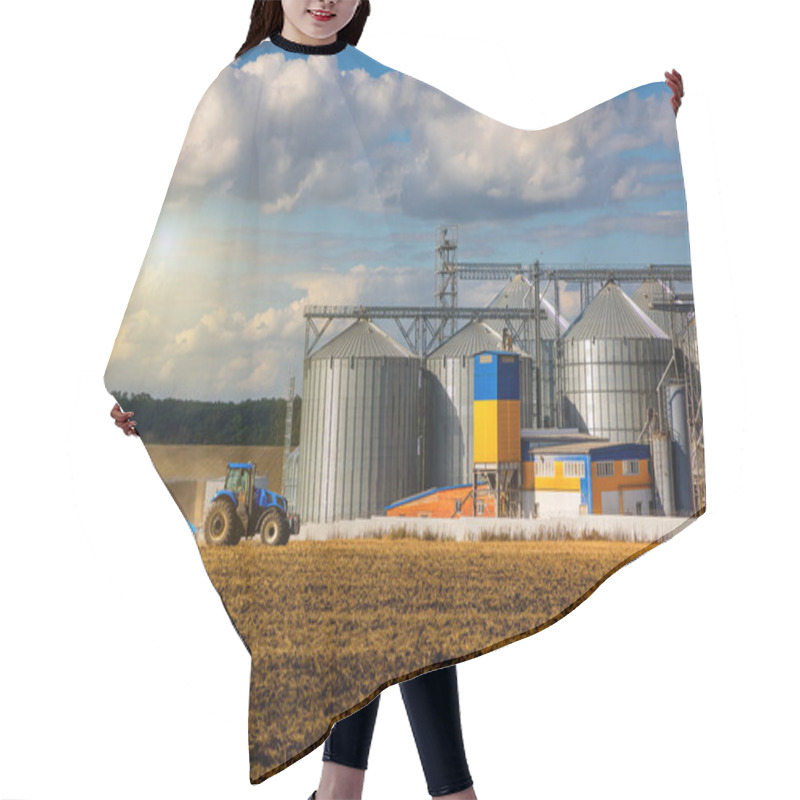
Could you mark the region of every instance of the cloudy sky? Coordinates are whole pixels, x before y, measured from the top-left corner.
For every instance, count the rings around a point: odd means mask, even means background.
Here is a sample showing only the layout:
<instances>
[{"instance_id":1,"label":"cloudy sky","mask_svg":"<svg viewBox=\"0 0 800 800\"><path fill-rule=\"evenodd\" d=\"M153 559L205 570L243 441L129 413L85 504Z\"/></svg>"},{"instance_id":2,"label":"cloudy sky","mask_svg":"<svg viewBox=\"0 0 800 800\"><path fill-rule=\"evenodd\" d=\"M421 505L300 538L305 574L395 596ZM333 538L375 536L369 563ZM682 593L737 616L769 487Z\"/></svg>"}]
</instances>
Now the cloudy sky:
<instances>
[{"instance_id":1,"label":"cloudy sky","mask_svg":"<svg viewBox=\"0 0 800 800\"><path fill-rule=\"evenodd\" d=\"M204 400L234 400L285 395L290 368L297 375L296 392L301 393L306 304L433 305L436 227L458 223L460 261L623 263L689 263L685 200L670 92L663 82L640 87L552 128L530 132L499 123L424 83L383 66L352 47L332 57L288 53L266 41L223 70L202 99L191 122L157 225L120 329L106 374L107 389ZM459 305L486 305L503 286L500 282L460 281ZM577 313L577 292L562 296L562 309L568 318ZM393 323L380 323L390 334L400 337ZM330 327L335 333L350 323Z\"/></svg>"}]
</instances>

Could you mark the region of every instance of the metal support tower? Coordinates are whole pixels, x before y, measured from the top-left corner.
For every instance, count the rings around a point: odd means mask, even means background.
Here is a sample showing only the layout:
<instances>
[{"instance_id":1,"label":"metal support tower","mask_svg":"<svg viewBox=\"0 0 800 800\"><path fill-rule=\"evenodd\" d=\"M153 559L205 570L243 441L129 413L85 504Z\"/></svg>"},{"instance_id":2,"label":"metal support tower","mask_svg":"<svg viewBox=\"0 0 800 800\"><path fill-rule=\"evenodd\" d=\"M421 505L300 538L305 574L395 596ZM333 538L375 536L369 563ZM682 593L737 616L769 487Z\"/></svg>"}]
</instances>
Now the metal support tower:
<instances>
[{"instance_id":1,"label":"metal support tower","mask_svg":"<svg viewBox=\"0 0 800 800\"><path fill-rule=\"evenodd\" d=\"M455 309L458 305L458 278L457 263L458 225L442 225L437 228L435 255L435 306L444 309ZM442 326L437 333L436 347L444 341L444 330ZM449 321L450 329L448 337L455 333L455 318L450 317Z\"/></svg>"},{"instance_id":2,"label":"metal support tower","mask_svg":"<svg viewBox=\"0 0 800 800\"><path fill-rule=\"evenodd\" d=\"M541 315L542 311L541 306L540 272L538 260L534 262L534 280L533 284L534 304L534 368L536 419L536 427L541 428L543 423L542 412L542 366Z\"/></svg>"}]
</instances>

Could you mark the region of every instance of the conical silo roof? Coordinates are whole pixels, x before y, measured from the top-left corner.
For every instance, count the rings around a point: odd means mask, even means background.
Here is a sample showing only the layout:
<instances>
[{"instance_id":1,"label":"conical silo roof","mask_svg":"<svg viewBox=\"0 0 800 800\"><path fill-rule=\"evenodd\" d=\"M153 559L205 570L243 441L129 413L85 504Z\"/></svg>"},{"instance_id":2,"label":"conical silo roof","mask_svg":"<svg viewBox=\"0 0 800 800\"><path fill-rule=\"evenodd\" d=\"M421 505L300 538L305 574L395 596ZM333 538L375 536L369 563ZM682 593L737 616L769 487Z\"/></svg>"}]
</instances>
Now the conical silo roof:
<instances>
[{"instance_id":1,"label":"conical silo roof","mask_svg":"<svg viewBox=\"0 0 800 800\"><path fill-rule=\"evenodd\" d=\"M684 326L683 314L647 308L650 302L663 303L672 301L674 294L667 285L655 278L651 278L642 282L633 294L632 299L638 306L666 332L670 332L672 326L676 332L680 331Z\"/></svg>"},{"instance_id":2,"label":"conical silo roof","mask_svg":"<svg viewBox=\"0 0 800 800\"><path fill-rule=\"evenodd\" d=\"M414 353L394 339L368 319L359 319L312 355L310 359L339 358L345 358L354 357L358 358L377 357L404 358L417 358Z\"/></svg>"},{"instance_id":3,"label":"conical silo roof","mask_svg":"<svg viewBox=\"0 0 800 800\"><path fill-rule=\"evenodd\" d=\"M502 350L502 336L485 322L472 320L464 326L428 356L429 359L436 358L446 358L462 356L472 356L485 350ZM524 351L512 344L512 351L524 355Z\"/></svg>"},{"instance_id":4,"label":"conical silo roof","mask_svg":"<svg viewBox=\"0 0 800 800\"><path fill-rule=\"evenodd\" d=\"M565 334L565 340L615 339L626 338L655 339L667 339L671 338L613 281L608 281L590 303L576 319Z\"/></svg>"},{"instance_id":5,"label":"conical silo roof","mask_svg":"<svg viewBox=\"0 0 800 800\"><path fill-rule=\"evenodd\" d=\"M489 304L489 308L508 308L513 309L528 308L532 310L534 305L533 294L533 286L520 274L516 274L502 289ZM546 319L542 319L540 331L543 339L556 339L556 323L557 315L553 306L540 294L540 305L546 312ZM501 332L504 324L502 319L492 318L483 320L491 326ZM562 315L560 320L561 336L567 330L568 324Z\"/></svg>"}]
</instances>

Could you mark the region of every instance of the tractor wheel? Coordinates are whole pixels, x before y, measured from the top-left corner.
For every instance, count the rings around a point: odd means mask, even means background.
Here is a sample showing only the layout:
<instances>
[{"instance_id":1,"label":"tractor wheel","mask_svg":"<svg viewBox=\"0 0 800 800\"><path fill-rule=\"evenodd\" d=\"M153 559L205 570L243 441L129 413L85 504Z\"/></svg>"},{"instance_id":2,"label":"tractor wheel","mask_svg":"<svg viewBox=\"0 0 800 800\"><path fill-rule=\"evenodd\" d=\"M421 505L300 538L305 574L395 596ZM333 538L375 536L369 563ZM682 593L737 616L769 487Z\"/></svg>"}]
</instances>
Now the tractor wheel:
<instances>
[{"instance_id":1,"label":"tractor wheel","mask_svg":"<svg viewBox=\"0 0 800 800\"><path fill-rule=\"evenodd\" d=\"M262 542L269 545L276 546L287 545L290 534L289 524L286 516L276 509L272 509L264 514L260 520L259 527Z\"/></svg>"},{"instance_id":2,"label":"tractor wheel","mask_svg":"<svg viewBox=\"0 0 800 800\"><path fill-rule=\"evenodd\" d=\"M213 546L235 546L242 537L242 525L236 511L230 501L222 499L212 502L206 515L204 523L204 533L206 542Z\"/></svg>"}]
</instances>

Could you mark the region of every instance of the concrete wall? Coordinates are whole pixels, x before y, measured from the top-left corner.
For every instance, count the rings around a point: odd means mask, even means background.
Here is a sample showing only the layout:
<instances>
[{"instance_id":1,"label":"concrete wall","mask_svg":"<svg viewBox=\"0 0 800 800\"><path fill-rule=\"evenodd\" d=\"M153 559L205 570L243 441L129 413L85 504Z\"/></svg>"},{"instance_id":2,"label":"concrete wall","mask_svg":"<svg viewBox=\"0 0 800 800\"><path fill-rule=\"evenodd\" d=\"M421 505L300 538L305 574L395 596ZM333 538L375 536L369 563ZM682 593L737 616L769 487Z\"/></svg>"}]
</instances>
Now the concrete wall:
<instances>
[{"instance_id":1,"label":"concrete wall","mask_svg":"<svg viewBox=\"0 0 800 800\"><path fill-rule=\"evenodd\" d=\"M289 547L294 541L309 540L323 540L331 538L361 538L379 533L388 536L391 531L405 528L408 535L422 536L426 534L458 541L479 541L482 531L529 540L565 538L567 533L576 538L596 534L617 540L649 542L669 538L695 519L694 517L652 517L624 515L577 515L548 519L510 519L464 518L456 520L429 518L398 518L376 517L371 519L343 520L330 523L302 523L300 535L290 538Z\"/></svg>"}]
</instances>

